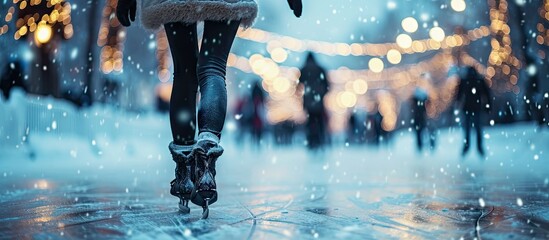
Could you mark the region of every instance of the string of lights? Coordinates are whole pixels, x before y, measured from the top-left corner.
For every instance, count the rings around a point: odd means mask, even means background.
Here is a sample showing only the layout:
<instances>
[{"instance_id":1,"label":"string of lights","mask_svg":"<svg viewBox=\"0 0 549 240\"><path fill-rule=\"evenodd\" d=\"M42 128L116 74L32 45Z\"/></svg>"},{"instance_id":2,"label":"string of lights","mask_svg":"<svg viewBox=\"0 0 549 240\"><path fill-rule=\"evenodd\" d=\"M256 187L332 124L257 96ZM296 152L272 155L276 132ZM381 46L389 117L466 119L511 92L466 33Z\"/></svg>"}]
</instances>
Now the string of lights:
<instances>
[{"instance_id":1,"label":"string of lights","mask_svg":"<svg viewBox=\"0 0 549 240\"><path fill-rule=\"evenodd\" d=\"M123 50L126 37L126 31L115 16L115 11L117 3L117 0L108 0L103 10L102 15L101 23L98 36L97 44L101 47L100 62L101 71L105 74L116 73L122 72L123 68Z\"/></svg>"},{"instance_id":2,"label":"string of lights","mask_svg":"<svg viewBox=\"0 0 549 240\"><path fill-rule=\"evenodd\" d=\"M507 24L509 16L508 11L508 2L505 0L490 0L488 1L490 8L490 18L491 22L490 29L492 37L491 43L492 49L488 59L489 65L487 69L487 75L488 79L492 80L492 87L500 92L505 92L512 91L517 95L521 89L517 86L519 73L522 64L518 58L514 56L510 34L511 30L510 26Z\"/></svg>"},{"instance_id":3,"label":"string of lights","mask_svg":"<svg viewBox=\"0 0 549 240\"><path fill-rule=\"evenodd\" d=\"M290 52L304 52L309 51L330 56L370 56L367 69L353 70L343 67L328 71L328 78L331 83L331 90L324 99L327 108L334 118L333 126L340 126L339 122L344 121L350 109L361 108L371 109L370 102L379 102L378 108L384 117L383 129L390 131L396 128L400 102L408 98L414 88L418 85L425 87L436 104L431 104L427 110L430 117L436 117L447 108L452 99L457 80L435 85L432 80L426 81L423 76L425 72L433 79L449 79L445 74L449 71L450 63L456 60L450 50L460 48L485 37L492 36L492 51L489 58L489 65L487 69L467 54L460 54L459 58L467 65L473 65L482 72L486 73L490 81L497 79L510 79L505 82L506 89L517 92L518 70L521 63L513 54L511 49L510 28L508 22L507 0L489 0L491 25L449 35L441 27L435 26L429 30L429 38L414 40L410 34L416 32L419 27L418 21L412 17L405 18L401 21L402 29L406 32L397 36L394 42L373 44L356 42L350 43L304 40L278 34L256 28L240 29L237 35L241 39L265 44L269 57L258 53L247 57L230 54L227 65L247 73L252 73L261 77L261 84L270 95L268 119L273 123L290 119L305 119L301 106L302 90L299 86L300 72L298 68L281 66L288 58ZM103 73L121 72L123 68L123 48L126 32L113 14L117 0L108 0L104 10L97 43L101 48L101 69ZM41 24L63 23L65 36L72 37L72 26L70 22L70 4L59 0L45 1L53 11L45 16L37 16L31 15L17 21L16 39L39 28ZM156 37L158 67L157 71L159 80L163 83L169 82L171 64L167 39L164 32L160 31ZM430 59L411 65L401 66L403 55L408 54L424 53L429 51L441 51ZM549 44L549 31L542 25L538 25L538 31L545 33L537 37L538 44ZM29 5L41 4L42 0L13 0L22 10ZM465 10L467 4L462 0L452 0L450 6L459 13ZM540 15L549 20L548 7L548 0L544 0L546 7L540 10ZM15 8L11 7L5 17L6 21L11 21ZM8 32L8 24L0 27L0 35ZM386 62L396 66L386 67Z\"/></svg>"},{"instance_id":4,"label":"string of lights","mask_svg":"<svg viewBox=\"0 0 549 240\"><path fill-rule=\"evenodd\" d=\"M454 34L446 37L443 29L438 26L430 30L430 39L414 40L407 34L400 34L394 43L381 43L377 44L367 43L337 43L309 40L303 40L266 31L261 29L251 28L246 30L240 29L237 35L239 38L260 43L266 43L268 51L276 62L284 62L287 58L287 54L284 50L299 52L311 51L320 54L332 56L363 56L382 57L387 56L389 61L393 64L398 64L402 54L407 54L422 53L428 51L443 49L447 49L468 44L468 43L490 35L490 30L488 26L482 26L471 30L464 34ZM413 25L413 23L409 23L411 18L405 18L402 23L405 30L408 25ZM414 18L413 22L418 23Z\"/></svg>"},{"instance_id":5,"label":"string of lights","mask_svg":"<svg viewBox=\"0 0 549 240\"><path fill-rule=\"evenodd\" d=\"M12 0L19 10L19 18L15 17L15 6L10 7L4 19L6 23L0 28L0 36L8 33L9 27L8 23L15 19L15 24L16 30L13 37L17 40L24 36L33 34L34 38L35 44L39 46L50 41L54 33L57 29L52 28L59 28L65 39L69 39L73 37L74 31L71 18L71 4L62 0L51 0L47 1L37 0ZM43 14L39 14L42 12L47 12Z\"/></svg>"},{"instance_id":6,"label":"string of lights","mask_svg":"<svg viewBox=\"0 0 549 240\"><path fill-rule=\"evenodd\" d=\"M269 94L267 119L272 123L277 123L290 119L297 122L303 122L306 118L300 102L302 98L302 90L299 86L300 73L299 68L278 66L287 60L289 51L300 52L310 51L331 56L371 56L367 69L353 70L343 67L328 72L328 79L331 83L330 92L322 99L331 116L330 125L332 129L338 131L345 123L350 109L365 109L372 111L375 104L383 117L382 127L387 131L393 131L397 126L400 103L409 97L415 87L420 86L428 90L432 101L427 110L429 117L436 118L451 105L458 82L457 76L447 77L451 62L457 60L451 50L455 48L461 48L492 34L490 26L482 26L466 32L460 31L447 37L442 27L434 27L429 31L430 39L414 40L407 34L400 34L394 43L371 44L367 43L336 43L308 40L302 40L253 28L239 31L237 36L243 39L265 44L270 57L255 53L248 58L233 54L229 55L228 66L260 76L262 86ZM442 49L443 51L432 58L412 65L390 67L386 68L382 57L386 57L387 61L394 65L401 64L402 54L422 53ZM486 68L466 53L460 53L458 57L463 64L474 66L479 72L486 73ZM409 17L402 20L402 28L410 34L418 30L418 23L414 18ZM463 11L466 3L461 0L452 0L452 7L457 11ZM437 79L448 80L434 86ZM424 74L434 79L424 80Z\"/></svg>"},{"instance_id":7,"label":"string of lights","mask_svg":"<svg viewBox=\"0 0 549 240\"><path fill-rule=\"evenodd\" d=\"M156 51L156 55L158 63L157 69L158 73L158 77L161 82L165 83L169 81L171 76L170 71L171 64L172 64L170 51L167 36L165 31L159 31L156 35L156 42L157 46Z\"/></svg>"},{"instance_id":8,"label":"string of lights","mask_svg":"<svg viewBox=\"0 0 549 240\"><path fill-rule=\"evenodd\" d=\"M388 131L395 129L397 125L399 102L408 98L416 85L420 84L424 88L429 89L430 95L434 103L427 109L430 117L435 118L449 107L453 98L458 81L457 77L453 76L448 79L446 75L454 58L451 51L445 50L430 59L414 64L391 67L379 73L369 70L353 70L343 67L328 71L328 79L331 84L330 92L324 97L324 102L331 115L331 125L333 130L343 126L349 109L360 108L371 109L368 103L375 102L379 103L379 109L384 118L383 128ZM306 120L300 103L302 95L299 88L299 81L300 73L299 68L280 66L268 57L259 54L255 54L248 58L230 53L228 66L249 73L256 74L262 78L261 85L269 94L271 101L269 101L267 119L272 123L277 123L290 119L297 122ZM466 54L462 54L462 63L473 66L481 73L486 73L486 68L472 57ZM434 80L420 80L425 73L435 79L444 79L443 84L435 85Z\"/></svg>"},{"instance_id":9,"label":"string of lights","mask_svg":"<svg viewBox=\"0 0 549 240\"><path fill-rule=\"evenodd\" d=\"M544 0L539 10L539 14L540 16L544 21L538 23L536 27L537 27L538 33L539 33L536 38L536 42L541 45L549 46L549 29L545 26L544 22L547 24L549 20L549 0ZM543 53L542 57L545 58L545 54L542 50L540 53Z\"/></svg>"}]
</instances>

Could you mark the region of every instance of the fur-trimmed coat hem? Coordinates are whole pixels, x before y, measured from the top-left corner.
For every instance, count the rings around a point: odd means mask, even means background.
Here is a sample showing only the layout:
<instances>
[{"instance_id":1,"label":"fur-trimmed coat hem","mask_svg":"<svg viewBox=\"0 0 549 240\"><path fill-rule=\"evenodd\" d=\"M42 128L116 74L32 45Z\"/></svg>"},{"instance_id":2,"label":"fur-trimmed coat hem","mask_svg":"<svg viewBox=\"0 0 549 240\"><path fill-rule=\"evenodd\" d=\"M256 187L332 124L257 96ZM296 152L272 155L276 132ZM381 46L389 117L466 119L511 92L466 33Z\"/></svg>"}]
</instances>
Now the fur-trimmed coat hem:
<instances>
[{"instance_id":1,"label":"fur-trimmed coat hem","mask_svg":"<svg viewBox=\"0 0 549 240\"><path fill-rule=\"evenodd\" d=\"M141 21L144 28L151 30L157 30L167 23L174 22L192 23L209 20L213 21L234 20L240 20L243 27L250 27L253 23L258 13L258 7L255 1L248 1L230 2L215 0L205 1L187 0L189 1L173 0L141 0L149 2L149 4L145 3L141 6ZM158 1L160 3L150 4L150 2Z\"/></svg>"}]
</instances>

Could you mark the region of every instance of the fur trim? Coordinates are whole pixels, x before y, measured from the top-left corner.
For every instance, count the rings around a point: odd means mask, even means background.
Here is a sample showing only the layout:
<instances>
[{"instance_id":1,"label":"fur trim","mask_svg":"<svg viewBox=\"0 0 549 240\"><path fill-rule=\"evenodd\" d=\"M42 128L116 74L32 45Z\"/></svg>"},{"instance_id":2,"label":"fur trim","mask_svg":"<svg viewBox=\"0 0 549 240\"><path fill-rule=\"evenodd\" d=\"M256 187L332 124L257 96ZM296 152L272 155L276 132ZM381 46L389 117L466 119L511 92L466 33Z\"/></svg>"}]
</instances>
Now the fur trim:
<instances>
[{"instance_id":1,"label":"fur trim","mask_svg":"<svg viewBox=\"0 0 549 240\"><path fill-rule=\"evenodd\" d=\"M141 13L141 22L146 29L155 30L160 29L164 23L177 22L191 23L208 20L218 21L227 20L241 20L242 27L250 27L253 23L258 13L258 4L253 0L142 0Z\"/></svg>"},{"instance_id":2,"label":"fur trim","mask_svg":"<svg viewBox=\"0 0 549 240\"><path fill-rule=\"evenodd\" d=\"M220 142L220 138L215 134L210 132L201 132L198 137L197 141L206 140L212 141L213 142L218 143Z\"/></svg>"},{"instance_id":3,"label":"fur trim","mask_svg":"<svg viewBox=\"0 0 549 240\"><path fill-rule=\"evenodd\" d=\"M169 145L169 149L173 159L175 162L179 162L184 163L190 161L193 157L191 153L193 149L194 145L195 144L189 145L178 145L173 142L172 141Z\"/></svg>"}]
</instances>

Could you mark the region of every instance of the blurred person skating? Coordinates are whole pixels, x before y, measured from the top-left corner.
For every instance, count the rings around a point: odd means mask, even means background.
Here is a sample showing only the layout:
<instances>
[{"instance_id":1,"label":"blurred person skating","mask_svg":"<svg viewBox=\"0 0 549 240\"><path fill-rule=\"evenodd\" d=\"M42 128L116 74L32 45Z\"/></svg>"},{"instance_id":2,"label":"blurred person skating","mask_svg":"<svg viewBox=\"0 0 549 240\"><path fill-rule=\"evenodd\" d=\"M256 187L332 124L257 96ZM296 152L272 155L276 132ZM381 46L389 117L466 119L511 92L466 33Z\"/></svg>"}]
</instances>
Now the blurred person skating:
<instances>
[{"instance_id":1,"label":"blurred person skating","mask_svg":"<svg viewBox=\"0 0 549 240\"><path fill-rule=\"evenodd\" d=\"M250 27L257 16L258 8L256 0L141 0L141 21L144 27L150 30L158 30L163 26L167 36L174 64L173 88L170 103L170 118L173 140L168 146L176 165L175 178L171 183L170 193L180 199L180 210L186 213L190 211L188 204L189 200L203 208L203 218L207 218L209 213L208 206L217 201L217 192L215 162L222 155L223 149L219 144L227 109L227 92L225 82L227 59L239 26ZM116 13L121 25L130 26L130 22L135 20L137 8L137 0L119 0ZM197 24L200 20L205 22L201 48L198 47ZM296 15L301 14L301 0L288 2ZM197 113L197 94L200 89L200 100ZM198 125L198 136L195 140L195 129Z\"/></svg>"},{"instance_id":2,"label":"blurred person skating","mask_svg":"<svg viewBox=\"0 0 549 240\"><path fill-rule=\"evenodd\" d=\"M265 102L265 95L262 89L259 81L254 83L250 93L243 96L238 100L235 108L235 112L238 116L239 129L237 137L239 141L244 141L244 135L249 133L251 137L251 142L256 145L259 145L262 138L264 126L265 110L264 104Z\"/></svg>"},{"instance_id":3,"label":"blurred person skating","mask_svg":"<svg viewBox=\"0 0 549 240\"><path fill-rule=\"evenodd\" d=\"M19 61L13 61L8 63L5 67L4 71L0 80L0 88L2 92L3 96L5 100L9 100L11 90L16 87L21 88L26 93L28 89L24 81L23 73L23 69Z\"/></svg>"},{"instance_id":4,"label":"blurred person skating","mask_svg":"<svg viewBox=\"0 0 549 240\"><path fill-rule=\"evenodd\" d=\"M412 126L415 131L416 135L416 142L417 150L421 152L423 149L424 144L423 139L423 135L427 127L427 118L426 105L428 101L429 96L426 90L422 88L417 87L414 91L411 102L412 120Z\"/></svg>"},{"instance_id":5,"label":"blurred person skating","mask_svg":"<svg viewBox=\"0 0 549 240\"><path fill-rule=\"evenodd\" d=\"M242 142L245 140L247 132L250 132L249 128L250 128L249 124L248 109L250 104L248 102L250 97L246 94L243 94L237 98L234 108L233 113L235 114L236 124L237 122L238 131L236 131L235 140L238 142Z\"/></svg>"},{"instance_id":6,"label":"blurred person skating","mask_svg":"<svg viewBox=\"0 0 549 240\"><path fill-rule=\"evenodd\" d=\"M252 136L252 140L256 145L260 144L263 134L264 129L265 109L265 94L261 88L260 84L258 81L252 88L251 102L252 104L251 118Z\"/></svg>"},{"instance_id":7,"label":"blurred person skating","mask_svg":"<svg viewBox=\"0 0 549 240\"><path fill-rule=\"evenodd\" d=\"M373 144L377 146L379 146L384 138L385 134L383 128L382 129L383 116L379 110L379 103L376 102L373 111L370 112L368 117L369 121L370 130L373 131L373 135L374 139Z\"/></svg>"},{"instance_id":8,"label":"blurred person skating","mask_svg":"<svg viewBox=\"0 0 549 240\"><path fill-rule=\"evenodd\" d=\"M461 106L464 116L463 126L465 133L465 137L462 155L464 155L469 151L470 143L471 128L475 128L477 140L477 150L483 157L485 153L483 146L482 115L490 109L491 103L491 95L490 90L483 76L477 72L475 68L467 66L465 75L461 80L458 87L458 91L456 99Z\"/></svg>"},{"instance_id":9,"label":"blurred person skating","mask_svg":"<svg viewBox=\"0 0 549 240\"><path fill-rule=\"evenodd\" d=\"M318 149L328 142L327 125L327 112L323 100L329 89L329 85L327 79L327 73L316 61L312 53L308 53L305 64L301 70L301 76L299 80L302 85L304 90L303 101L303 105L304 109L307 114L306 129L306 136L309 149Z\"/></svg>"},{"instance_id":10,"label":"blurred person skating","mask_svg":"<svg viewBox=\"0 0 549 240\"><path fill-rule=\"evenodd\" d=\"M359 129L358 128L359 126L357 118L357 115L355 111L353 111L350 115L348 119L347 130L347 137L345 142L348 144L353 144L358 142Z\"/></svg>"},{"instance_id":11,"label":"blurred person skating","mask_svg":"<svg viewBox=\"0 0 549 240\"><path fill-rule=\"evenodd\" d=\"M367 118L366 114L363 110L356 108L358 109L353 110L349 117L348 121L347 130L347 136L346 143L353 144L362 144L365 142L366 132L366 126Z\"/></svg>"}]
</instances>

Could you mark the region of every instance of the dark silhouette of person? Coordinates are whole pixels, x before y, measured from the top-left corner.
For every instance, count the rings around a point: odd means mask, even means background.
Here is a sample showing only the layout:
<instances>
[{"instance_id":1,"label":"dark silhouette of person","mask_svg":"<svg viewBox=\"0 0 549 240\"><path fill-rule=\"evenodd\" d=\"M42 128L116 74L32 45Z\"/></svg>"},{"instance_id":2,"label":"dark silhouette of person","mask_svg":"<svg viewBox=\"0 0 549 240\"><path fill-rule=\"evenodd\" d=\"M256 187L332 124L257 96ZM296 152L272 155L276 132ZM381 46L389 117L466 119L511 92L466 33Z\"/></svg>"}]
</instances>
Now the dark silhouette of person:
<instances>
[{"instance_id":1,"label":"dark silhouette of person","mask_svg":"<svg viewBox=\"0 0 549 240\"><path fill-rule=\"evenodd\" d=\"M366 134L367 129L366 128L367 118L366 113L359 109L355 109L350 115L348 120L347 133L347 137L346 142L350 144L362 144L365 142Z\"/></svg>"},{"instance_id":2,"label":"dark silhouette of person","mask_svg":"<svg viewBox=\"0 0 549 240\"><path fill-rule=\"evenodd\" d=\"M380 109L376 109L376 111L372 114L373 124L373 128L375 136L375 137L374 141L375 145L380 145L382 140L384 140L385 135L384 131L382 127L383 120L383 116L379 110Z\"/></svg>"},{"instance_id":3,"label":"dark silhouette of person","mask_svg":"<svg viewBox=\"0 0 549 240\"><path fill-rule=\"evenodd\" d=\"M9 100L11 91L14 87L18 87L22 88L26 92L28 92L28 89L24 81L23 70L20 61L13 61L8 63L4 70L0 82L0 88L6 101Z\"/></svg>"},{"instance_id":4,"label":"dark silhouette of person","mask_svg":"<svg viewBox=\"0 0 549 240\"><path fill-rule=\"evenodd\" d=\"M471 128L475 128L477 137L477 151L484 157L482 126L482 121L481 121L483 112L489 110L491 105L491 95L490 90L483 76L477 72L475 68L470 66L466 68L466 72L464 78L463 76L458 87L457 99L458 103L461 103L465 119L463 125L465 133L465 140L462 155L465 155L468 151L470 147L470 138Z\"/></svg>"},{"instance_id":5,"label":"dark silhouette of person","mask_svg":"<svg viewBox=\"0 0 549 240\"><path fill-rule=\"evenodd\" d=\"M300 84L303 84L304 93L303 98L303 107L308 116L305 127L306 131L308 146L311 149L316 149L320 148L327 143L328 138L327 129L327 114L323 100L329 89L329 85L326 72L317 62L312 53L308 53L305 64L301 70Z\"/></svg>"},{"instance_id":6,"label":"dark silhouette of person","mask_svg":"<svg viewBox=\"0 0 549 240\"><path fill-rule=\"evenodd\" d=\"M239 130L237 136L237 140L242 141L249 134L253 143L259 144L264 132L265 124L265 103L266 95L261 86L261 82L259 81L252 85L251 91L244 94L238 99L234 108L234 112L237 116Z\"/></svg>"},{"instance_id":7,"label":"dark silhouette of person","mask_svg":"<svg viewBox=\"0 0 549 240\"><path fill-rule=\"evenodd\" d=\"M366 123L367 139L369 143L375 146L379 146L384 137L384 131L382 127L383 116L379 110L379 103L377 100L373 100L371 109L369 109L366 118Z\"/></svg>"},{"instance_id":8,"label":"dark silhouette of person","mask_svg":"<svg viewBox=\"0 0 549 240\"><path fill-rule=\"evenodd\" d=\"M422 152L424 143L423 142L423 133L425 132L427 125L427 117L426 106L429 99L429 96L426 90L418 87L415 90L411 100L412 121L412 125L415 131L416 135L417 150Z\"/></svg>"},{"instance_id":9,"label":"dark silhouette of person","mask_svg":"<svg viewBox=\"0 0 549 240\"><path fill-rule=\"evenodd\" d=\"M235 137L237 141L243 142L250 128L249 123L249 116L248 118L249 113L248 109L250 104L248 103L250 97L245 93L238 97L238 98L234 107L234 111L235 117L237 121L238 130L236 135Z\"/></svg>"},{"instance_id":10,"label":"dark silhouette of person","mask_svg":"<svg viewBox=\"0 0 549 240\"><path fill-rule=\"evenodd\" d=\"M281 122L274 125L273 127L273 131L276 143L282 146L288 146L292 144L293 142L293 137L295 133L296 123L291 120L286 120Z\"/></svg>"},{"instance_id":11,"label":"dark silhouette of person","mask_svg":"<svg viewBox=\"0 0 549 240\"><path fill-rule=\"evenodd\" d=\"M252 88L251 102L252 104L251 120L252 134L252 139L254 143L259 144L262 138L264 127L264 116L265 94L261 88L260 84L258 81Z\"/></svg>"},{"instance_id":12,"label":"dark silhouette of person","mask_svg":"<svg viewBox=\"0 0 549 240\"><path fill-rule=\"evenodd\" d=\"M357 116L356 112L352 112L354 113L351 113L348 120L347 133L347 138L346 142L349 144L358 142L357 138L358 132L358 123Z\"/></svg>"}]
</instances>

